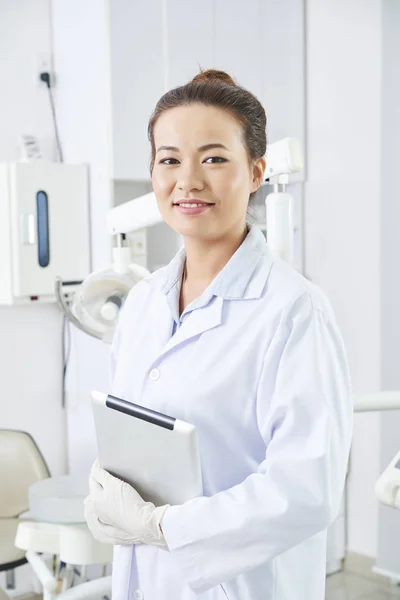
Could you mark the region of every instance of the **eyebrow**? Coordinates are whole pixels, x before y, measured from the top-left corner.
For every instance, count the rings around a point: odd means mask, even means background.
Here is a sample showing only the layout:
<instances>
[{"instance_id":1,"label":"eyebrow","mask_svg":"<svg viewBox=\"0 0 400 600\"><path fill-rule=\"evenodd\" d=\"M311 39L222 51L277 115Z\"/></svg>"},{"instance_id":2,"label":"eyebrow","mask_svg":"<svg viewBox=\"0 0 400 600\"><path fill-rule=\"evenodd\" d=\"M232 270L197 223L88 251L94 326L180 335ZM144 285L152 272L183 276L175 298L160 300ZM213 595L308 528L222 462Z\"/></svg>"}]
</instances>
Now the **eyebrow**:
<instances>
[{"instance_id":1,"label":"eyebrow","mask_svg":"<svg viewBox=\"0 0 400 600\"><path fill-rule=\"evenodd\" d=\"M220 143L211 143L198 147L198 152L203 152L212 149L216 149L216 148L228 150L228 148L222 144ZM163 150L178 152L179 152L179 148L174 146L161 146L157 149L157 153Z\"/></svg>"}]
</instances>

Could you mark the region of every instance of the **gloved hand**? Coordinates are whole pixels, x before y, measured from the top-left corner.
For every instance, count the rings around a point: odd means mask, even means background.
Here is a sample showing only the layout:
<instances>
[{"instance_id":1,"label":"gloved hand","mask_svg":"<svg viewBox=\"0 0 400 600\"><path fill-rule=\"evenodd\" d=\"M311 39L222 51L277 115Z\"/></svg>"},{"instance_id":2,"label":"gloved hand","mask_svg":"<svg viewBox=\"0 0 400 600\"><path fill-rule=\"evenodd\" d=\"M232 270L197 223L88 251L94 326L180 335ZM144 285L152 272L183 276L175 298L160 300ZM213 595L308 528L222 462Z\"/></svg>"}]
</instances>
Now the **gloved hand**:
<instances>
[{"instance_id":1,"label":"gloved hand","mask_svg":"<svg viewBox=\"0 0 400 600\"><path fill-rule=\"evenodd\" d=\"M85 518L92 534L99 542L123 545L130 545L143 543L163 547L167 546L160 524L161 520L169 505L157 507L151 502L145 502L132 486L115 477L100 467L98 459L92 467L89 479L90 494L85 500Z\"/></svg>"}]
</instances>

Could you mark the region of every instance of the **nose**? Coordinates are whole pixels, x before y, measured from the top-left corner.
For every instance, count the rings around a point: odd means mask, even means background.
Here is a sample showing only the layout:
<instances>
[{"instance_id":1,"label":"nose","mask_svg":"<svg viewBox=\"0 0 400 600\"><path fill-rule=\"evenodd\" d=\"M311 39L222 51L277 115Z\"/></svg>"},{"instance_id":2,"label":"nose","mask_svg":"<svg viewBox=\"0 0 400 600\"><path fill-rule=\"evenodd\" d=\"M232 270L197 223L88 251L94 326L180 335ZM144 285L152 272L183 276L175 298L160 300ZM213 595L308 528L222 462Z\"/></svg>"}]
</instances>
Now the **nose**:
<instances>
[{"instance_id":1,"label":"nose","mask_svg":"<svg viewBox=\"0 0 400 600\"><path fill-rule=\"evenodd\" d=\"M193 191L199 191L204 189L204 180L201 168L197 165L189 162L183 165L183 163L179 169L177 181L177 185L178 189L187 194Z\"/></svg>"}]
</instances>

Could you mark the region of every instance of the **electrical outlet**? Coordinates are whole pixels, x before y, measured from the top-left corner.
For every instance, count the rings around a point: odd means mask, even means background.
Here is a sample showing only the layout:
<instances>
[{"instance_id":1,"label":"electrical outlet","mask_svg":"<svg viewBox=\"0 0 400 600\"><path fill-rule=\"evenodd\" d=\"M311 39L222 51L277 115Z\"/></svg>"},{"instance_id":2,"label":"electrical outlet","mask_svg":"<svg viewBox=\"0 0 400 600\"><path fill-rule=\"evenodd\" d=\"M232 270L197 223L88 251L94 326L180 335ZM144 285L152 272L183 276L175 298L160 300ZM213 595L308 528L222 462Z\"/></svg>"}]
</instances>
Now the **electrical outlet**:
<instances>
[{"instance_id":1,"label":"electrical outlet","mask_svg":"<svg viewBox=\"0 0 400 600\"><path fill-rule=\"evenodd\" d=\"M45 72L50 73L51 86L54 87L55 83L55 75L53 69L52 58L50 53L39 53L37 59L37 77L39 86L44 86L44 83L40 79L40 73Z\"/></svg>"}]
</instances>

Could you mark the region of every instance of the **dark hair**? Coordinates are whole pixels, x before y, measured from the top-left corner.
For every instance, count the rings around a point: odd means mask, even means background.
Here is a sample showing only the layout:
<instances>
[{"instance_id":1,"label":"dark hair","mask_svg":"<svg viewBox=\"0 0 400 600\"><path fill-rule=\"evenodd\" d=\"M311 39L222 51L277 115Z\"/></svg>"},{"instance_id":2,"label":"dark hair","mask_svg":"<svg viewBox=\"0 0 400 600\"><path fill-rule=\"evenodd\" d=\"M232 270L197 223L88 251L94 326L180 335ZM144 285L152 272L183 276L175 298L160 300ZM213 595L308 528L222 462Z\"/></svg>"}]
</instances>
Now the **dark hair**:
<instances>
[{"instance_id":1,"label":"dark hair","mask_svg":"<svg viewBox=\"0 0 400 600\"><path fill-rule=\"evenodd\" d=\"M148 127L148 135L151 145L151 157L150 172L152 172L155 158L154 127L160 115L168 109L197 103L227 110L241 123L243 130L243 141L250 159L257 160L265 155L267 142L266 133L266 116L264 108L258 99L246 89L236 84L232 77L223 71L212 69L199 72L191 81L184 85L171 90L166 93L160 98L150 119Z\"/></svg>"}]
</instances>

